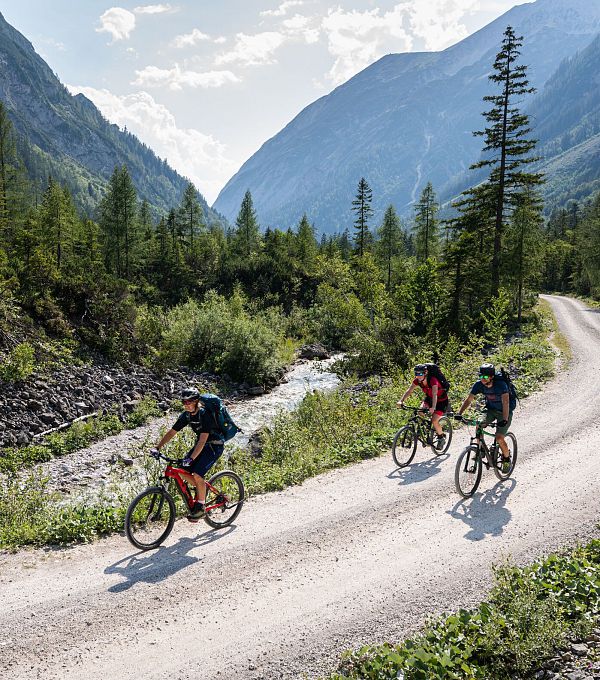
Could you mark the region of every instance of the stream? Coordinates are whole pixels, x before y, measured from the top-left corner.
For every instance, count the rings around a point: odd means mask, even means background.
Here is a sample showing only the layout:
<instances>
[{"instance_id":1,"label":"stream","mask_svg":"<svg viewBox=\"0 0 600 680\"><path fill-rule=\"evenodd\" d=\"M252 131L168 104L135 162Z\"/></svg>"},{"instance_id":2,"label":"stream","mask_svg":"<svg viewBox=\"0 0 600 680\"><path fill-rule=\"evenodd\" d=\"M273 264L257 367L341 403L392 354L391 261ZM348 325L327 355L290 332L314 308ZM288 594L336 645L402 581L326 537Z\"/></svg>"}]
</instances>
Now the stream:
<instances>
[{"instance_id":1,"label":"stream","mask_svg":"<svg viewBox=\"0 0 600 680\"><path fill-rule=\"evenodd\" d=\"M40 466L42 476L48 477L48 490L62 492L65 501L82 500L89 498L97 498L100 493L111 495L116 491L115 482L118 476L129 477L133 475L123 475L123 466L133 466L138 458L157 441L162 431L166 430L176 419L176 414L168 414L143 426L114 435L81 450L52 460ZM252 434L263 427L270 424L281 411L294 409L308 392L333 390L339 383L339 377L328 369L339 356L324 360L300 361L293 365L284 377L284 381L268 393L228 404L228 409L235 422L243 430L226 447L246 447Z\"/></svg>"}]
</instances>

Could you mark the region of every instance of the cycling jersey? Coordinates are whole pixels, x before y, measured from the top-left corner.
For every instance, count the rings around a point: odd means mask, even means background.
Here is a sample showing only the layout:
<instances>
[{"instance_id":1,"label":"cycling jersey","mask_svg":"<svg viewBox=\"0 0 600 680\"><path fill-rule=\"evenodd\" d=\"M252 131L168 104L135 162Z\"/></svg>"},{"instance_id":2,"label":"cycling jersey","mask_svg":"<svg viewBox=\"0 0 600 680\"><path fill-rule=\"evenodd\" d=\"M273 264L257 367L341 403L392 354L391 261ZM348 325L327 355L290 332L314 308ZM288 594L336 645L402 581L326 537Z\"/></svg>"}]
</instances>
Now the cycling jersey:
<instances>
[{"instance_id":1,"label":"cycling jersey","mask_svg":"<svg viewBox=\"0 0 600 680\"><path fill-rule=\"evenodd\" d=\"M189 425L199 439L200 434L205 433L212 435L209 439L222 441L222 435L216 433L216 427L213 417L203 408L199 408L195 414L191 414L187 412L182 413L172 427L172 429L178 432Z\"/></svg>"},{"instance_id":2,"label":"cycling jersey","mask_svg":"<svg viewBox=\"0 0 600 680\"><path fill-rule=\"evenodd\" d=\"M472 395L484 394L487 408L502 412L503 408L502 403L502 395L509 392L508 386L504 380L495 380L494 378L491 385L487 386L480 381L475 382L471 390Z\"/></svg>"},{"instance_id":3,"label":"cycling jersey","mask_svg":"<svg viewBox=\"0 0 600 680\"><path fill-rule=\"evenodd\" d=\"M432 392L432 388L436 385L438 386L438 402L447 400L447 395L439 380L434 377L428 379L421 382L415 378L412 384L420 387L427 397L431 399L433 396ZM428 382L431 384L426 384Z\"/></svg>"}]
</instances>

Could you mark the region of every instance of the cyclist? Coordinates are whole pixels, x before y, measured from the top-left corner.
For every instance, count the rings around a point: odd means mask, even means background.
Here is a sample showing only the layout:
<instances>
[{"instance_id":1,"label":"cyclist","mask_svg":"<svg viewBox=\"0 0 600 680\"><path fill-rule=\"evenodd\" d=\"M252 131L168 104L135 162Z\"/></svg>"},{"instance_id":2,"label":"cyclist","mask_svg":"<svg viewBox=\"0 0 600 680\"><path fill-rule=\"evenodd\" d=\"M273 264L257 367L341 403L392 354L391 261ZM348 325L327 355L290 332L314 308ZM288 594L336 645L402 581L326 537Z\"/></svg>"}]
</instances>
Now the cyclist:
<instances>
[{"instance_id":1,"label":"cyclist","mask_svg":"<svg viewBox=\"0 0 600 680\"><path fill-rule=\"evenodd\" d=\"M494 364L486 363L479 367L479 379L473 386L470 393L463 402L455 416L457 420L461 420L463 412L467 409L478 394L484 394L486 403L484 424L489 424L496 421L496 433L495 438L499 445L502 455L502 471L509 471L511 462L510 453L505 438L512 421L512 410L508 385L505 380L497 379Z\"/></svg>"},{"instance_id":2,"label":"cyclist","mask_svg":"<svg viewBox=\"0 0 600 680\"><path fill-rule=\"evenodd\" d=\"M441 451L445 448L446 437L439 423L440 419L448 409L448 396L441 383L436 377L428 375L429 371L425 364L417 364L414 369L415 378L398 403L397 406L401 407L417 386L421 388L425 395L420 407L430 412L432 425L438 436L436 448Z\"/></svg>"},{"instance_id":3,"label":"cyclist","mask_svg":"<svg viewBox=\"0 0 600 680\"><path fill-rule=\"evenodd\" d=\"M184 410L172 427L161 439L156 446L156 450L160 450L164 446L180 431L187 426L191 427L197 437L194 445L186 455L181 466L185 471L181 476L188 482L193 484L196 490L195 503L188 516L188 521L197 522L205 514L206 486L203 478L223 453L224 443L221 435L216 432L216 424L210 413L205 409L198 390L192 387L188 387L182 391L181 398Z\"/></svg>"}]
</instances>

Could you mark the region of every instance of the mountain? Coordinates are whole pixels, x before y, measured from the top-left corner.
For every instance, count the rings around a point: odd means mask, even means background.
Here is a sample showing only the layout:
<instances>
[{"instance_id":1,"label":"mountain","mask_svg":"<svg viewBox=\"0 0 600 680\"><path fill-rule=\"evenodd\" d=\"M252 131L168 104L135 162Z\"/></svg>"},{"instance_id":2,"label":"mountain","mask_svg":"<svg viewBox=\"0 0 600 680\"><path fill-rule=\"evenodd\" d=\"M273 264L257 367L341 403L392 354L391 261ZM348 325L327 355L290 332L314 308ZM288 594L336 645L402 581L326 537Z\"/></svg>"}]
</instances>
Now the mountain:
<instances>
[{"instance_id":1,"label":"mountain","mask_svg":"<svg viewBox=\"0 0 600 680\"><path fill-rule=\"evenodd\" d=\"M179 204L188 180L177 173L133 135L108 122L91 101L81 94L71 95L25 37L5 21L0 13L0 100L4 103L18 136L18 146L31 178L38 187L45 188L49 174L69 187L76 203L86 214L92 214L104 194L106 185L116 165L126 164L140 198L148 200L156 214L163 214ZM210 208L204 198L199 196L208 223L224 222L223 217Z\"/></svg>"},{"instance_id":2,"label":"mountain","mask_svg":"<svg viewBox=\"0 0 600 680\"><path fill-rule=\"evenodd\" d=\"M213 207L230 219L234 219L246 189L250 189L261 225L286 227L298 222L304 211L320 232L331 233L352 225L353 217L350 209L359 179L364 176L373 189L375 215L371 224L380 223L385 208L392 202L400 213L407 213L429 180L436 188L445 186L479 157L482 142L471 133L483 127L484 95L492 93L492 85L487 78L507 24L525 37L521 62L527 64L531 84L540 89L563 61L588 45L593 36L600 31L600 3L586 0L539 0L515 7L479 31L442 52L389 54L306 108L246 162L222 190Z\"/></svg>"}]
</instances>

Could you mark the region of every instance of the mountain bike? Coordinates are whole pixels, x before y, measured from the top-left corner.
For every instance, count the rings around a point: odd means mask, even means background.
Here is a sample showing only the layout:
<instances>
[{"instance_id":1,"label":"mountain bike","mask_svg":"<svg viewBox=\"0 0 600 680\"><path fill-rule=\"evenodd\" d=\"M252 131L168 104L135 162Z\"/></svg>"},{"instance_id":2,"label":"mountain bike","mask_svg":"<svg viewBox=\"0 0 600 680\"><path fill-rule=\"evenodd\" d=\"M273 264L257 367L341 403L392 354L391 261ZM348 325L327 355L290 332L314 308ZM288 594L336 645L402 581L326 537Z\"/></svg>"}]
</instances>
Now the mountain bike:
<instances>
[{"instance_id":1,"label":"mountain bike","mask_svg":"<svg viewBox=\"0 0 600 680\"><path fill-rule=\"evenodd\" d=\"M517 459L517 441L515 435L511 432L506 433L505 438L510 454L510 462L508 466L503 465L503 455L498 443L495 439L489 447L485 441L484 436L495 437L495 433L485 431L484 427L496 427L495 423L486 425L483 421L476 419L467 419L463 415L462 419L466 424L475 426L475 433L471 438L471 442L461 453L457 461L455 472L455 484L457 492L466 498L472 497L476 491L481 480L484 464L488 470L492 468L498 479L505 480L509 478L514 470Z\"/></svg>"},{"instance_id":2,"label":"mountain bike","mask_svg":"<svg viewBox=\"0 0 600 680\"><path fill-rule=\"evenodd\" d=\"M156 452L151 454L157 460L161 459L168 462L159 485L149 487L136 496L130 504L125 516L125 532L130 542L141 550L148 550L159 546L168 536L173 528L176 516L175 500L168 487L175 483L175 487L189 511L194 507L195 497L191 487L180 475L186 471L180 468L183 459L173 459ZM241 478L234 471L224 470L212 476L209 480L205 480L207 491L203 520L210 526L217 529L230 525L240 513L245 499L245 489Z\"/></svg>"},{"instance_id":3,"label":"mountain bike","mask_svg":"<svg viewBox=\"0 0 600 680\"><path fill-rule=\"evenodd\" d=\"M445 415L440 418L439 423L446 438L440 449L440 437L431 425L431 419L427 417L430 413L427 409L411 407L402 405L402 409L414 412L406 425L399 430L394 437L392 447L392 457L398 468L403 468L410 464L414 457L419 441L423 447L429 446L436 455L443 455L449 450L453 432L452 422L449 416Z\"/></svg>"}]
</instances>

